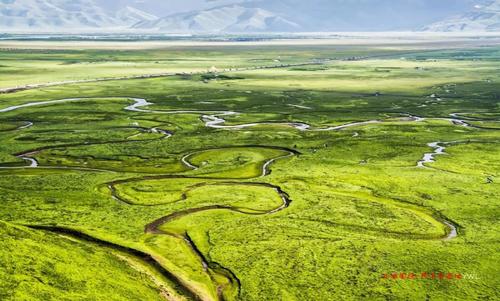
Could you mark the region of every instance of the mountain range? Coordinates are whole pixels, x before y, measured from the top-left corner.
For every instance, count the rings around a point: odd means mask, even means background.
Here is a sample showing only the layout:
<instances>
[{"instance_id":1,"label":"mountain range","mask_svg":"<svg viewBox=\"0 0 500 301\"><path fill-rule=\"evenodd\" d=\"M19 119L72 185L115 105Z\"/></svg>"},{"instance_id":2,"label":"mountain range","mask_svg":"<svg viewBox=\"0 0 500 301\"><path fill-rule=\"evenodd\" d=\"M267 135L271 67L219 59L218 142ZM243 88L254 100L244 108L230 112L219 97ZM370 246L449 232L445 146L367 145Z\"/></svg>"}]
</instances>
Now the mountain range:
<instances>
[{"instance_id":1,"label":"mountain range","mask_svg":"<svg viewBox=\"0 0 500 301\"><path fill-rule=\"evenodd\" d=\"M474 9L463 14L450 17L444 20L430 25L424 28L424 30L431 31L445 31L449 32L458 31L500 31L500 1L492 1L483 5L479 4L475 5Z\"/></svg>"},{"instance_id":2,"label":"mountain range","mask_svg":"<svg viewBox=\"0 0 500 301\"><path fill-rule=\"evenodd\" d=\"M158 18L157 17L129 6L126 6L114 12L105 9L98 5L92 0L0 0L0 31L4 31L14 30L35 32L52 31L67 31L89 29L96 29L100 28L104 29L127 28L136 23L147 20L151 21Z\"/></svg>"},{"instance_id":3,"label":"mountain range","mask_svg":"<svg viewBox=\"0 0 500 301\"><path fill-rule=\"evenodd\" d=\"M246 7L239 5L227 5L206 10L177 14L156 20L148 20L137 23L131 28L140 29L153 30L165 32L212 32L216 33L221 32L279 32L300 31L300 25L277 14L267 10L257 7Z\"/></svg>"},{"instance_id":4,"label":"mountain range","mask_svg":"<svg viewBox=\"0 0 500 301\"><path fill-rule=\"evenodd\" d=\"M0 0L0 32L59 32L63 33L104 32L192 33L251 33L274 32L334 32L369 31L500 31L500 0L327 0L187 0L181 1L139 0Z\"/></svg>"}]
</instances>

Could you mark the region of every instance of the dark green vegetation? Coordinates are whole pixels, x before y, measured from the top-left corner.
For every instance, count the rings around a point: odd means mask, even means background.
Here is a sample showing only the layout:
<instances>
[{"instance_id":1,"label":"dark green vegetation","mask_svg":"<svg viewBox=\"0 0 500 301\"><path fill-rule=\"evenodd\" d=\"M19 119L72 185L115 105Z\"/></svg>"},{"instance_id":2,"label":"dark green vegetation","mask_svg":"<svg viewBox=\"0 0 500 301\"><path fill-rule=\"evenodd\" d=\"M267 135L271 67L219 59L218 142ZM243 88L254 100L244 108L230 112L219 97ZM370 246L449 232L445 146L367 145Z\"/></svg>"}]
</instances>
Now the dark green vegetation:
<instances>
[{"instance_id":1,"label":"dark green vegetation","mask_svg":"<svg viewBox=\"0 0 500 301\"><path fill-rule=\"evenodd\" d=\"M1 299L22 300L68 299L145 300L477 300L498 299L498 224L500 185L500 86L498 48L441 52L323 47L203 48L144 51L0 51L1 66L11 66L29 60L33 70L44 69L48 63L75 65L84 73L88 61L138 63L156 60L168 67L187 62L185 74L155 78L71 84L0 94L0 219L1 247L0 293ZM387 280L381 275L392 272L475 274L479 279L445 280ZM203 67L249 68L217 74L188 74L200 69L189 64L197 60L203 61ZM41 71L39 75L46 82L67 80ZM6 108L30 103L66 99L71 100L17 108ZM264 69L254 67L276 66L276 59L288 64L307 65ZM446 154L424 155L436 152L432 142L445 147ZM0 78L3 87L12 87L12 79L4 80L7 70ZM424 167L416 167L425 155Z\"/></svg>"}]
</instances>

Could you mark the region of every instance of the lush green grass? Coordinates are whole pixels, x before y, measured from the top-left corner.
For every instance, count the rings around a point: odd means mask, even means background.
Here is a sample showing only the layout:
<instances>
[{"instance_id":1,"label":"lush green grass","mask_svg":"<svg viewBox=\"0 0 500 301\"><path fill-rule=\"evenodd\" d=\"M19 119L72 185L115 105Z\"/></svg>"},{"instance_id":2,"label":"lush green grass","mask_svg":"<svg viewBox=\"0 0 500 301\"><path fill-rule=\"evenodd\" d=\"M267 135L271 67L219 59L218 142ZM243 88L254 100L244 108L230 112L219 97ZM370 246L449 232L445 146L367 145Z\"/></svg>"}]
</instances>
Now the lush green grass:
<instances>
[{"instance_id":1,"label":"lush green grass","mask_svg":"<svg viewBox=\"0 0 500 301\"><path fill-rule=\"evenodd\" d=\"M196 75L65 85L0 95L0 108L32 102L78 97L90 97L86 100L31 107L0 113L0 163L18 169L0 169L0 214L2 237L0 263L9 268L1 275L0 296L13 299L70 299L153 300L159 298L159 280L176 299L189 298L194 294L205 300L218 300L218 290L228 300L492 300L498 296L498 224L500 185L500 124L498 48L432 52L323 47L201 48L138 51L0 51L0 65L19 68L19 78L4 79L0 66L1 86L66 79L65 72L54 75L61 67L79 76L96 63L98 70L86 73L89 77L110 76L131 71L125 66L133 64L141 74L151 72L147 64L190 70L225 64L242 67L272 64L280 54L282 62L295 63L316 59L371 55L380 57L356 62L336 60L320 65L232 72L220 77ZM239 129L210 129L201 119L202 113L171 113L176 110L234 111L240 114L225 116L226 124L266 123L258 126ZM384 280L381 275L392 272L475 274L479 279L445 280ZM25 229L22 225L41 225L72 229L112 244L107 246L76 237L69 240L42 230ZM148 254L178 279L172 282L153 271L139 273L150 266L116 246ZM333 131L301 131L285 124L303 121L315 129L368 120L381 121ZM424 169L416 166L425 154L433 152L429 142L446 142L446 155L440 155ZM153 103L148 109L165 112L135 112L123 110L133 102L128 97L142 97ZM28 169L24 160L13 155L32 151L41 167ZM457 125L448 120L453 112L477 128ZM170 215L156 230L145 233L145 226ZM290 207L274 210L284 203L278 187L291 199ZM445 222L457 225L458 237L447 240L450 229ZM169 138L153 131L153 127L168 130L174 134ZM262 174L265 165L275 158L268 175ZM425 117L421 122L407 118L407 114ZM32 127L17 129L30 120ZM95 266L85 266L86 259L93 261ZM117 256L129 256L131 262ZM85 280L87 287L77 285Z\"/></svg>"},{"instance_id":2,"label":"lush green grass","mask_svg":"<svg viewBox=\"0 0 500 301\"><path fill-rule=\"evenodd\" d=\"M167 50L70 50L0 49L0 88L14 87L29 84L40 84L57 81L67 81L129 76L149 74L194 72L205 71L214 66L220 70L232 68L243 68L257 66L270 66L280 64L300 63L318 59L344 58L355 55L370 55L387 54L387 52L375 49L363 49L345 50L340 47L333 52L320 46L312 47L287 47L286 51L282 48L275 49L268 47L264 50L258 47L243 48L234 46L225 48L217 47L195 47L191 48L171 47ZM394 49L394 53L403 52Z\"/></svg>"},{"instance_id":3,"label":"lush green grass","mask_svg":"<svg viewBox=\"0 0 500 301\"><path fill-rule=\"evenodd\" d=\"M0 222L0 231L2 239L0 243L2 251L0 258L2 269L0 273L0 295L3 300L47 300L55 298L59 300L92 300L163 300L161 293L165 294L165 289L172 290L167 279L163 279L162 276L136 258L124 253L90 243L83 243L68 236L59 235L37 231L3 222Z\"/></svg>"}]
</instances>

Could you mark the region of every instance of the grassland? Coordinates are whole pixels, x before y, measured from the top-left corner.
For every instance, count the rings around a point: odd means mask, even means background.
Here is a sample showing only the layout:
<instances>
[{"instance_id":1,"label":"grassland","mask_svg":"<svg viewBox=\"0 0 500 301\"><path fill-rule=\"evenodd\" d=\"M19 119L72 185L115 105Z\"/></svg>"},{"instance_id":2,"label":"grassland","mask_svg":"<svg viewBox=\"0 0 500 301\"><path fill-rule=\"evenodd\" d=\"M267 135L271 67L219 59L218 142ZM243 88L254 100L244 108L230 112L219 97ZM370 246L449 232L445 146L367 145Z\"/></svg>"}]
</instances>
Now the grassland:
<instances>
[{"instance_id":1,"label":"grassland","mask_svg":"<svg viewBox=\"0 0 500 301\"><path fill-rule=\"evenodd\" d=\"M0 50L0 87L5 88L39 83L163 73L183 73L158 77L65 84L0 94L0 219L1 247L0 298L10 300L348 300L498 300L498 226L500 183L500 84L498 47L434 51L371 47L294 46L240 47L178 47L150 50ZM463 279L384 279L384 273L459 273ZM446 154L436 155L422 167L416 166L426 153L433 153L432 142L444 144ZM210 67L236 70L205 74Z\"/></svg>"}]
</instances>

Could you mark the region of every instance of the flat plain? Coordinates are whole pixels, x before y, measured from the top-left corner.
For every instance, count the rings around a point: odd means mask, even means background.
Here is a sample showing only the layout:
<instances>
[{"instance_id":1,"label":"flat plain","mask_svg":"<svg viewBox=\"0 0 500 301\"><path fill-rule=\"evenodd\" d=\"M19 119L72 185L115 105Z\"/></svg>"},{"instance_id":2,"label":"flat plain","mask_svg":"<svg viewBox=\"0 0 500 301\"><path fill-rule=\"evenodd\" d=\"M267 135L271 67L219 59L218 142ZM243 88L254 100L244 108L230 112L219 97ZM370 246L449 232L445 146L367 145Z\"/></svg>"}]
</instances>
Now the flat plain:
<instances>
[{"instance_id":1,"label":"flat plain","mask_svg":"<svg viewBox=\"0 0 500 301\"><path fill-rule=\"evenodd\" d=\"M178 46L150 49L29 49L29 42L21 48L0 49L0 261L0 300L494 300L498 299L500 160L500 47L432 48L390 45L272 45Z\"/></svg>"}]
</instances>

